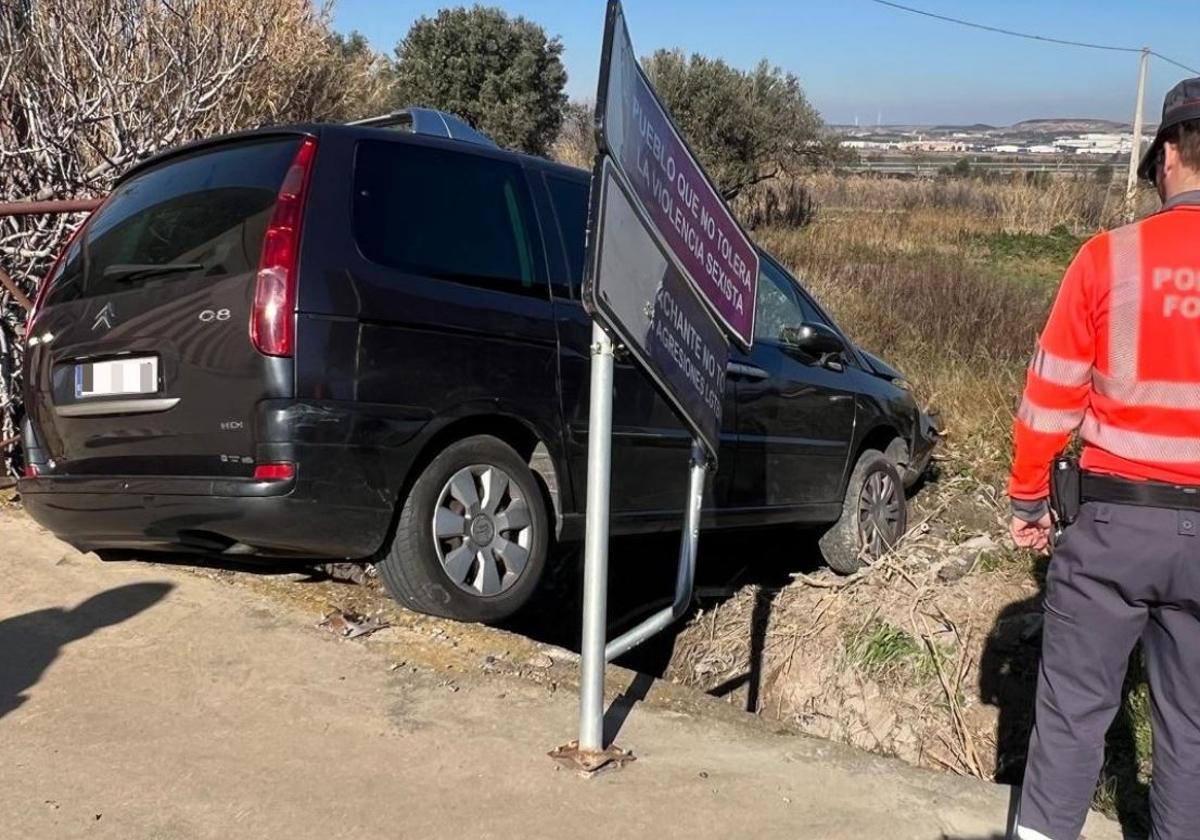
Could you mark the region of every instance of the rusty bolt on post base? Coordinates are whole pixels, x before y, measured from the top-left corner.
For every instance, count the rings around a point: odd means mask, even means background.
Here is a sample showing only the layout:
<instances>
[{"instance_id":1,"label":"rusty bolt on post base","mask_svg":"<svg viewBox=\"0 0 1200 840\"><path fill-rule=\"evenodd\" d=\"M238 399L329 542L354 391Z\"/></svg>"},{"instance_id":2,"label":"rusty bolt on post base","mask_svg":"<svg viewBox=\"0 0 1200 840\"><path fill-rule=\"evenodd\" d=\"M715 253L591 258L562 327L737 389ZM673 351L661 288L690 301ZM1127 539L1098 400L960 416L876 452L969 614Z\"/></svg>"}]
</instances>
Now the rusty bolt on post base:
<instances>
[{"instance_id":1,"label":"rusty bolt on post base","mask_svg":"<svg viewBox=\"0 0 1200 840\"><path fill-rule=\"evenodd\" d=\"M615 746L611 746L601 751L585 751L580 749L577 741L572 741L551 751L548 755L562 767L577 771L582 778L588 778L607 770L618 770L637 759L631 752L623 750Z\"/></svg>"}]
</instances>

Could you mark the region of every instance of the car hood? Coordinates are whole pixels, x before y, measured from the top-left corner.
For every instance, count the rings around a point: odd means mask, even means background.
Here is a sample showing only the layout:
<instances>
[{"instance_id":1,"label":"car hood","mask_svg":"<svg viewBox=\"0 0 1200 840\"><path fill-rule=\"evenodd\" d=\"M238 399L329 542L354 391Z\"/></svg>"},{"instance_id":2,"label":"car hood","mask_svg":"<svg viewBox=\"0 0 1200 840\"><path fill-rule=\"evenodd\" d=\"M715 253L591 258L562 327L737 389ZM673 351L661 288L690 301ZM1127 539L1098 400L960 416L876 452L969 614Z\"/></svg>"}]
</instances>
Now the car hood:
<instances>
[{"instance_id":1,"label":"car hood","mask_svg":"<svg viewBox=\"0 0 1200 840\"><path fill-rule=\"evenodd\" d=\"M881 377L889 380L904 379L904 375L899 371L875 355L858 347L861 355L867 362L873 373Z\"/></svg>"}]
</instances>

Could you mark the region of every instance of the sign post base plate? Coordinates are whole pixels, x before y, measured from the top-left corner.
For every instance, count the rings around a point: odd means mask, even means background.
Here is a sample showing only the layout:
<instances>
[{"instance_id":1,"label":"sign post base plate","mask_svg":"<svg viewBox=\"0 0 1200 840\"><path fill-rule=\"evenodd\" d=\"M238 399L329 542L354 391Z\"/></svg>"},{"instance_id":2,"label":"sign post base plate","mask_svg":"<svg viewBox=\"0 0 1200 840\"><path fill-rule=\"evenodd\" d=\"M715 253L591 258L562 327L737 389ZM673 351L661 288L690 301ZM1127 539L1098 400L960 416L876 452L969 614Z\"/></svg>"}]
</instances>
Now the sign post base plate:
<instances>
[{"instance_id":1,"label":"sign post base plate","mask_svg":"<svg viewBox=\"0 0 1200 840\"><path fill-rule=\"evenodd\" d=\"M572 741L551 751L548 755L562 767L578 772L581 777L588 778L608 770L618 770L637 759L632 753L614 746L598 751L581 750L578 741Z\"/></svg>"}]
</instances>

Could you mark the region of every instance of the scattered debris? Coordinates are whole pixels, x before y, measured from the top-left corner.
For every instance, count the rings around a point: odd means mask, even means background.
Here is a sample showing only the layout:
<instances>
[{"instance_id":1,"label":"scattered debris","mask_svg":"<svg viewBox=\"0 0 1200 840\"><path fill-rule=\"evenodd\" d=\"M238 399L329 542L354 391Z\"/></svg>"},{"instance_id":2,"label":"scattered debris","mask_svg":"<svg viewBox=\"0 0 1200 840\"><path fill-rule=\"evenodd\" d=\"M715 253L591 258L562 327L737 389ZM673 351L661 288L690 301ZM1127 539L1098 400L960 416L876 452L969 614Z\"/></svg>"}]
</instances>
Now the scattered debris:
<instances>
[{"instance_id":1,"label":"scattered debris","mask_svg":"<svg viewBox=\"0 0 1200 840\"><path fill-rule=\"evenodd\" d=\"M359 638L369 635L390 625L381 615L369 616L363 616L334 607L324 616L317 626L326 628L337 635L349 639Z\"/></svg>"},{"instance_id":2,"label":"scattered debris","mask_svg":"<svg viewBox=\"0 0 1200 840\"><path fill-rule=\"evenodd\" d=\"M378 579L378 574L373 564L357 562L337 562L318 565L317 570L329 577L331 580L365 586L375 586Z\"/></svg>"},{"instance_id":3,"label":"scattered debris","mask_svg":"<svg viewBox=\"0 0 1200 840\"><path fill-rule=\"evenodd\" d=\"M524 663L526 667L532 668L540 670L544 670L552 668L555 663L553 658L547 654L543 653L538 653L528 659Z\"/></svg>"}]
</instances>

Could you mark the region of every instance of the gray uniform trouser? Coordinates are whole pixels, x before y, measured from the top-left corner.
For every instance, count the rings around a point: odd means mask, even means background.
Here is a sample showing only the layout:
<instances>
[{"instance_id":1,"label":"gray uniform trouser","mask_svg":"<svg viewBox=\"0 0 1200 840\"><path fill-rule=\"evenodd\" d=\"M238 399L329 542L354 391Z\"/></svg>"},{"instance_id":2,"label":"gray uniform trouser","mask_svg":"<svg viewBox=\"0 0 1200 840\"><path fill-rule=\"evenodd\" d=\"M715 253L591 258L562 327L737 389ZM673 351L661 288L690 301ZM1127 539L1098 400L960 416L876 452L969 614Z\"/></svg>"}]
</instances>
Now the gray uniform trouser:
<instances>
[{"instance_id":1,"label":"gray uniform trouser","mask_svg":"<svg viewBox=\"0 0 1200 840\"><path fill-rule=\"evenodd\" d=\"M1043 644L1035 717L1019 814L1019 838L1073 840L1080 835L1103 761L1105 735L1119 707L1128 658L1139 638L1143 643L1151 695L1154 755L1151 809L1154 839L1200 838L1200 536L1200 513L1088 502L1055 548L1048 572Z\"/></svg>"}]
</instances>

